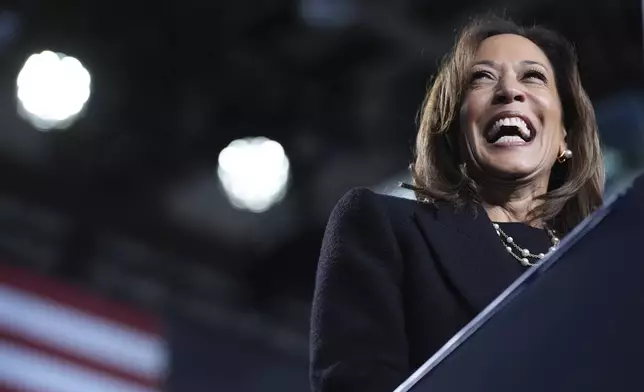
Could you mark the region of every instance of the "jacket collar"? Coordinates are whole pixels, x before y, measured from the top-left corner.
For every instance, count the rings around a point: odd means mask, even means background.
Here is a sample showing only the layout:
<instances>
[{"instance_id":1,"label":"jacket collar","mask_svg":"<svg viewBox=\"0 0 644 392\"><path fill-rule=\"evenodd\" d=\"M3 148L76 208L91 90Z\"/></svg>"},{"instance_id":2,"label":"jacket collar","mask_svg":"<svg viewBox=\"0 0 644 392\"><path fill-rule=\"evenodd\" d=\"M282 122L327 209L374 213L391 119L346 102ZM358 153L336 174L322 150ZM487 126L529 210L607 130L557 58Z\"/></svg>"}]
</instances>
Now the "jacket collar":
<instances>
[{"instance_id":1,"label":"jacket collar","mask_svg":"<svg viewBox=\"0 0 644 392\"><path fill-rule=\"evenodd\" d=\"M468 205L458 210L446 203L439 203L435 205L427 204L415 213L415 218L426 241L436 256L435 262L442 267L447 277L475 314L479 313L525 271L517 262L511 259L501 243L485 211L478 206Z\"/></svg>"}]
</instances>

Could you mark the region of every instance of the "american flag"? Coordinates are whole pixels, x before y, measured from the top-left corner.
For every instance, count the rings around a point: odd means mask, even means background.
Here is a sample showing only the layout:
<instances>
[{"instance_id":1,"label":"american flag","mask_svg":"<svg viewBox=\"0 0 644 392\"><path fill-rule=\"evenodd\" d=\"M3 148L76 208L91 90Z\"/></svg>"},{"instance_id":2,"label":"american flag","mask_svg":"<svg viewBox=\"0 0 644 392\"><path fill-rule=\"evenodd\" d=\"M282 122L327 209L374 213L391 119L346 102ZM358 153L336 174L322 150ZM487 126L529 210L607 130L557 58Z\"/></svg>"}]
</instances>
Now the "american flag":
<instances>
[{"instance_id":1,"label":"american flag","mask_svg":"<svg viewBox=\"0 0 644 392\"><path fill-rule=\"evenodd\" d=\"M161 390L167 364L167 352L158 323L151 317L64 285L52 280L4 265L0 265L0 392L153 392Z\"/></svg>"}]
</instances>

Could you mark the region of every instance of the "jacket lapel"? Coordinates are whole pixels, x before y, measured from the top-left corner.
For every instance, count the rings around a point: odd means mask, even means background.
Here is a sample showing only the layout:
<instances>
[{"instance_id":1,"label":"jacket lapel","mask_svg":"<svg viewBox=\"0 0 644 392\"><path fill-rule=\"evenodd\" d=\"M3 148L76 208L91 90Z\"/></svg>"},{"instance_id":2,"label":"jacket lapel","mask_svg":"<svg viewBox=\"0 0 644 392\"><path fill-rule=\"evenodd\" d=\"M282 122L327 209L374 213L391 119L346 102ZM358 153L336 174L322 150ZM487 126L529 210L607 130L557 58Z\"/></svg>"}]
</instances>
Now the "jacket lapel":
<instances>
[{"instance_id":1,"label":"jacket lapel","mask_svg":"<svg viewBox=\"0 0 644 392\"><path fill-rule=\"evenodd\" d=\"M452 206L445 204L438 204L438 206L426 205L414 215L426 241L436 257L436 262L444 271L450 281L477 314L481 311L516 279L525 271L522 266L511 258L503 247L486 213L480 207L476 215L470 205L456 212Z\"/></svg>"}]
</instances>

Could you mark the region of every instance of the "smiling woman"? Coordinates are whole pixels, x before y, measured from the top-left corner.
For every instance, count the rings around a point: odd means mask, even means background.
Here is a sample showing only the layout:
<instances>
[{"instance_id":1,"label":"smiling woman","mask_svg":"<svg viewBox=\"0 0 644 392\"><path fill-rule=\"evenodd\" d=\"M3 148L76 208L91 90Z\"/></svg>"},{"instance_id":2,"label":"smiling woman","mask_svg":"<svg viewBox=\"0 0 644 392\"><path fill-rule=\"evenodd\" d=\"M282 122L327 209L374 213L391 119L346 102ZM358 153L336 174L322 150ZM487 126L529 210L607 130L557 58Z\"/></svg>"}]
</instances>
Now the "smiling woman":
<instances>
[{"instance_id":1,"label":"smiling woman","mask_svg":"<svg viewBox=\"0 0 644 392\"><path fill-rule=\"evenodd\" d=\"M446 59L425 102L417 142L417 156L413 167L414 183L418 196L426 201L446 200L458 205L473 202L483 206L493 220L531 222L540 225L548 224L562 233L568 232L601 203L604 180L603 164L593 108L581 84L577 66L577 58L571 44L554 32L540 27L523 28L505 20L492 19L474 22L464 29L452 53ZM519 126L503 126L519 120Z\"/></svg>"},{"instance_id":2,"label":"smiling woman","mask_svg":"<svg viewBox=\"0 0 644 392\"><path fill-rule=\"evenodd\" d=\"M311 319L311 383L314 391L392 391L529 267L557 248L558 241L602 203L604 172L593 108L581 85L573 47L556 33L537 26L524 28L503 19L487 19L466 25L452 52L445 59L424 102L412 171L417 201L379 195L365 189L354 189L341 199L331 214L321 249Z\"/></svg>"}]
</instances>

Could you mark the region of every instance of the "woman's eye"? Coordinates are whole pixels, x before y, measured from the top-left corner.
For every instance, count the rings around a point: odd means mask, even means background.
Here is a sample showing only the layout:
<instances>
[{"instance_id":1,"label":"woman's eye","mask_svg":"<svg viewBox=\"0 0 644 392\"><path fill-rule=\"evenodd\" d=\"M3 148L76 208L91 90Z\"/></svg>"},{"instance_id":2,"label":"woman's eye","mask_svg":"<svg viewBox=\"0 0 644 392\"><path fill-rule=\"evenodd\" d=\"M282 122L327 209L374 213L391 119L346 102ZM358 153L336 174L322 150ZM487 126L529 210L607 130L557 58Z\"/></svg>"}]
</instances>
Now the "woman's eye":
<instances>
[{"instance_id":1,"label":"woman's eye","mask_svg":"<svg viewBox=\"0 0 644 392\"><path fill-rule=\"evenodd\" d=\"M529 70L531 71L527 71L524 75L524 78L529 79L536 79L543 82L547 82L547 78L545 74L543 72L536 70Z\"/></svg>"},{"instance_id":2,"label":"woman's eye","mask_svg":"<svg viewBox=\"0 0 644 392\"><path fill-rule=\"evenodd\" d=\"M492 77L491 73L487 71L477 71L472 73L471 80L474 81L481 79L491 79Z\"/></svg>"}]
</instances>

